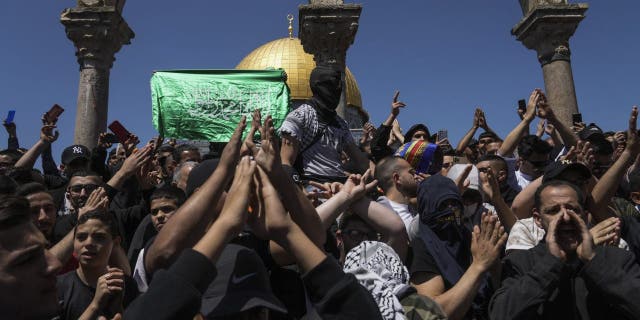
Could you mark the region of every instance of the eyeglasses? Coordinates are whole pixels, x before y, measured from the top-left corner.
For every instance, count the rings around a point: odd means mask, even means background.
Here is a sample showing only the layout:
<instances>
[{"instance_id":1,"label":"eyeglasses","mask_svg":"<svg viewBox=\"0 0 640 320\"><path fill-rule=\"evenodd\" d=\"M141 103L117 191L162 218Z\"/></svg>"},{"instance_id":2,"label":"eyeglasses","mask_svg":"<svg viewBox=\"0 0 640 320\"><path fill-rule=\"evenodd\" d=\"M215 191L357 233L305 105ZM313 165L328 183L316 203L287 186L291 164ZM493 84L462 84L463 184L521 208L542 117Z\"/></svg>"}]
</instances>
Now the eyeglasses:
<instances>
[{"instance_id":1,"label":"eyeglasses","mask_svg":"<svg viewBox=\"0 0 640 320\"><path fill-rule=\"evenodd\" d=\"M446 169L452 166L453 163L451 162L447 162L442 164L442 168Z\"/></svg>"},{"instance_id":2,"label":"eyeglasses","mask_svg":"<svg viewBox=\"0 0 640 320\"><path fill-rule=\"evenodd\" d=\"M371 240L378 240L378 234L374 232L368 233L355 229L347 229L343 231L345 232L344 233L354 240L358 241Z\"/></svg>"},{"instance_id":3,"label":"eyeglasses","mask_svg":"<svg viewBox=\"0 0 640 320\"><path fill-rule=\"evenodd\" d=\"M83 189L85 190L87 194L89 194L101 186L94 184L79 184L77 185L69 186L69 191L73 193L81 193Z\"/></svg>"}]
</instances>

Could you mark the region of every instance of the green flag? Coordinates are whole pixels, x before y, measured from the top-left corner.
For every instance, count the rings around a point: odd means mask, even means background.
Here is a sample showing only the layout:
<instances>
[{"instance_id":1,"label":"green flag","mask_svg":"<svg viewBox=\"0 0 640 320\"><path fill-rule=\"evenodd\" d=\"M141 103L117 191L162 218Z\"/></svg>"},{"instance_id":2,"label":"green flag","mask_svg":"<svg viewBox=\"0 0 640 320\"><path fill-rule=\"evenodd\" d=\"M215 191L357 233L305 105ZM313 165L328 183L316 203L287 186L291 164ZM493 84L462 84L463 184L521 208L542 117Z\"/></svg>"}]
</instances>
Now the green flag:
<instances>
[{"instance_id":1,"label":"green flag","mask_svg":"<svg viewBox=\"0 0 640 320\"><path fill-rule=\"evenodd\" d=\"M216 142L225 142L229 140L237 124L243 115L247 115L247 124L251 119L251 114L254 109L260 109L263 116L271 115L277 130L290 110L290 98L289 89L286 83L286 75L283 70L172 70L170 71L158 71L153 74L151 81L153 124L160 134L165 137Z\"/></svg>"}]
</instances>

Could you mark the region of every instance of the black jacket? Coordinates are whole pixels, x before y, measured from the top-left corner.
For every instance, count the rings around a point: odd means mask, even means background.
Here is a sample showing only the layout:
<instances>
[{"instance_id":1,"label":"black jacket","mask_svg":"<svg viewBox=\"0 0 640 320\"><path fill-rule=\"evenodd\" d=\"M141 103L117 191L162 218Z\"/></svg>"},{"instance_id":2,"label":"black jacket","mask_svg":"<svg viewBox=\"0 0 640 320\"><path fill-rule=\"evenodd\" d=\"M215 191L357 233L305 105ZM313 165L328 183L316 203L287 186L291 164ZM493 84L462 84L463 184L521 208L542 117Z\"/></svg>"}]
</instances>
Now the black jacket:
<instances>
[{"instance_id":1,"label":"black jacket","mask_svg":"<svg viewBox=\"0 0 640 320\"><path fill-rule=\"evenodd\" d=\"M510 253L503 261L503 280L501 288L494 295L489 307L491 319L640 319L640 267L636 263L632 253L613 247L595 247L596 254L590 262L583 264L579 262L574 265L564 263L549 252L544 241L530 250L517 250Z\"/></svg>"},{"instance_id":2,"label":"black jacket","mask_svg":"<svg viewBox=\"0 0 640 320\"><path fill-rule=\"evenodd\" d=\"M210 283L216 276L215 265L202 255L194 250L186 249L168 271L160 270L155 274L148 291L137 299L125 310L124 319L192 319L200 310L201 298ZM334 259L327 257L323 262L303 276L303 281L315 309L322 319L364 319L371 320L382 319L378 307L370 293L358 283L353 275L344 273Z\"/></svg>"}]
</instances>

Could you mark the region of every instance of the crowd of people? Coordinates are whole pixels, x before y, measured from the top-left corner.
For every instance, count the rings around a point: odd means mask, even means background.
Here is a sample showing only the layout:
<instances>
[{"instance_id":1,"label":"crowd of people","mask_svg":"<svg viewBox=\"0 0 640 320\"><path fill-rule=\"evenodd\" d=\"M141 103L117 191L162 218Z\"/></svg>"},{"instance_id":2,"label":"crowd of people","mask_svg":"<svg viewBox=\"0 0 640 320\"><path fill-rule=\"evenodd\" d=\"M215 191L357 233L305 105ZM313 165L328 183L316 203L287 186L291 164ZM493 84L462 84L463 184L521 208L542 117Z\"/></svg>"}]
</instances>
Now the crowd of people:
<instances>
[{"instance_id":1,"label":"crowd of people","mask_svg":"<svg viewBox=\"0 0 640 320\"><path fill-rule=\"evenodd\" d=\"M15 123L4 123L10 138L7 149L0 151L0 318L9 319L499 319L640 319L640 314L640 238L640 138L636 126L638 110L633 106L625 131L605 131L594 124L575 123L570 127L557 119L542 90L534 89L513 128L504 138L490 128L482 109L475 109L471 127L455 147L443 134L433 134L425 123L412 124L405 133L397 119L405 105L394 95L388 118L379 126L365 123L363 136L355 141L346 122L336 112L342 89L341 72L334 67L321 65L313 70L310 80L313 97L288 115L280 128L274 128L273 119L257 110L241 120L221 153L202 154L197 147L158 137L141 146L135 134L114 145L109 133L102 133L93 149L78 144L64 148L57 166L50 147L58 137L55 119L44 117L39 140L27 150L19 146ZM533 135L530 127L536 118L540 119ZM42 170L33 167L40 157Z\"/></svg>"}]
</instances>

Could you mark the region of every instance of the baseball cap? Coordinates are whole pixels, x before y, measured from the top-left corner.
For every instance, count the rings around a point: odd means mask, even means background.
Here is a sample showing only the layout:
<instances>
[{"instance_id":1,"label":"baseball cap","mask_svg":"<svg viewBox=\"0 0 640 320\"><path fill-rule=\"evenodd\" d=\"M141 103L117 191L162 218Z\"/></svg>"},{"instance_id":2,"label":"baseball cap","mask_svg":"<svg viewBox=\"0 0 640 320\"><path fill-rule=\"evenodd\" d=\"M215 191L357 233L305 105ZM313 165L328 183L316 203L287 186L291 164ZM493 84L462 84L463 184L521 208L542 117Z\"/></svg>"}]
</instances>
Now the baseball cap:
<instances>
[{"instance_id":1,"label":"baseball cap","mask_svg":"<svg viewBox=\"0 0 640 320\"><path fill-rule=\"evenodd\" d=\"M555 180L561 175L566 172L570 170L574 170L579 173L581 177L585 180L591 178L591 171L584 165L579 163L575 163L570 161L556 161L558 162L553 162L546 167L544 172L543 179L543 183L548 181Z\"/></svg>"},{"instance_id":2,"label":"baseball cap","mask_svg":"<svg viewBox=\"0 0 640 320\"><path fill-rule=\"evenodd\" d=\"M579 138L582 140L593 141L597 141L604 140L605 138L603 131L594 123L589 123L591 124L587 125L584 129L579 132Z\"/></svg>"},{"instance_id":3,"label":"baseball cap","mask_svg":"<svg viewBox=\"0 0 640 320\"><path fill-rule=\"evenodd\" d=\"M288 312L282 303L272 292L267 271L262 261L256 252L246 247L234 244L227 244L216 264L217 275L204 294L202 298L201 312L205 318L233 315L257 307L265 307L271 310L283 313Z\"/></svg>"},{"instance_id":4,"label":"baseball cap","mask_svg":"<svg viewBox=\"0 0 640 320\"><path fill-rule=\"evenodd\" d=\"M63 150L61 157L61 160L63 164L67 165L73 161L77 159L83 158L90 161L91 154L90 150L86 146L82 145L71 145Z\"/></svg>"}]
</instances>

